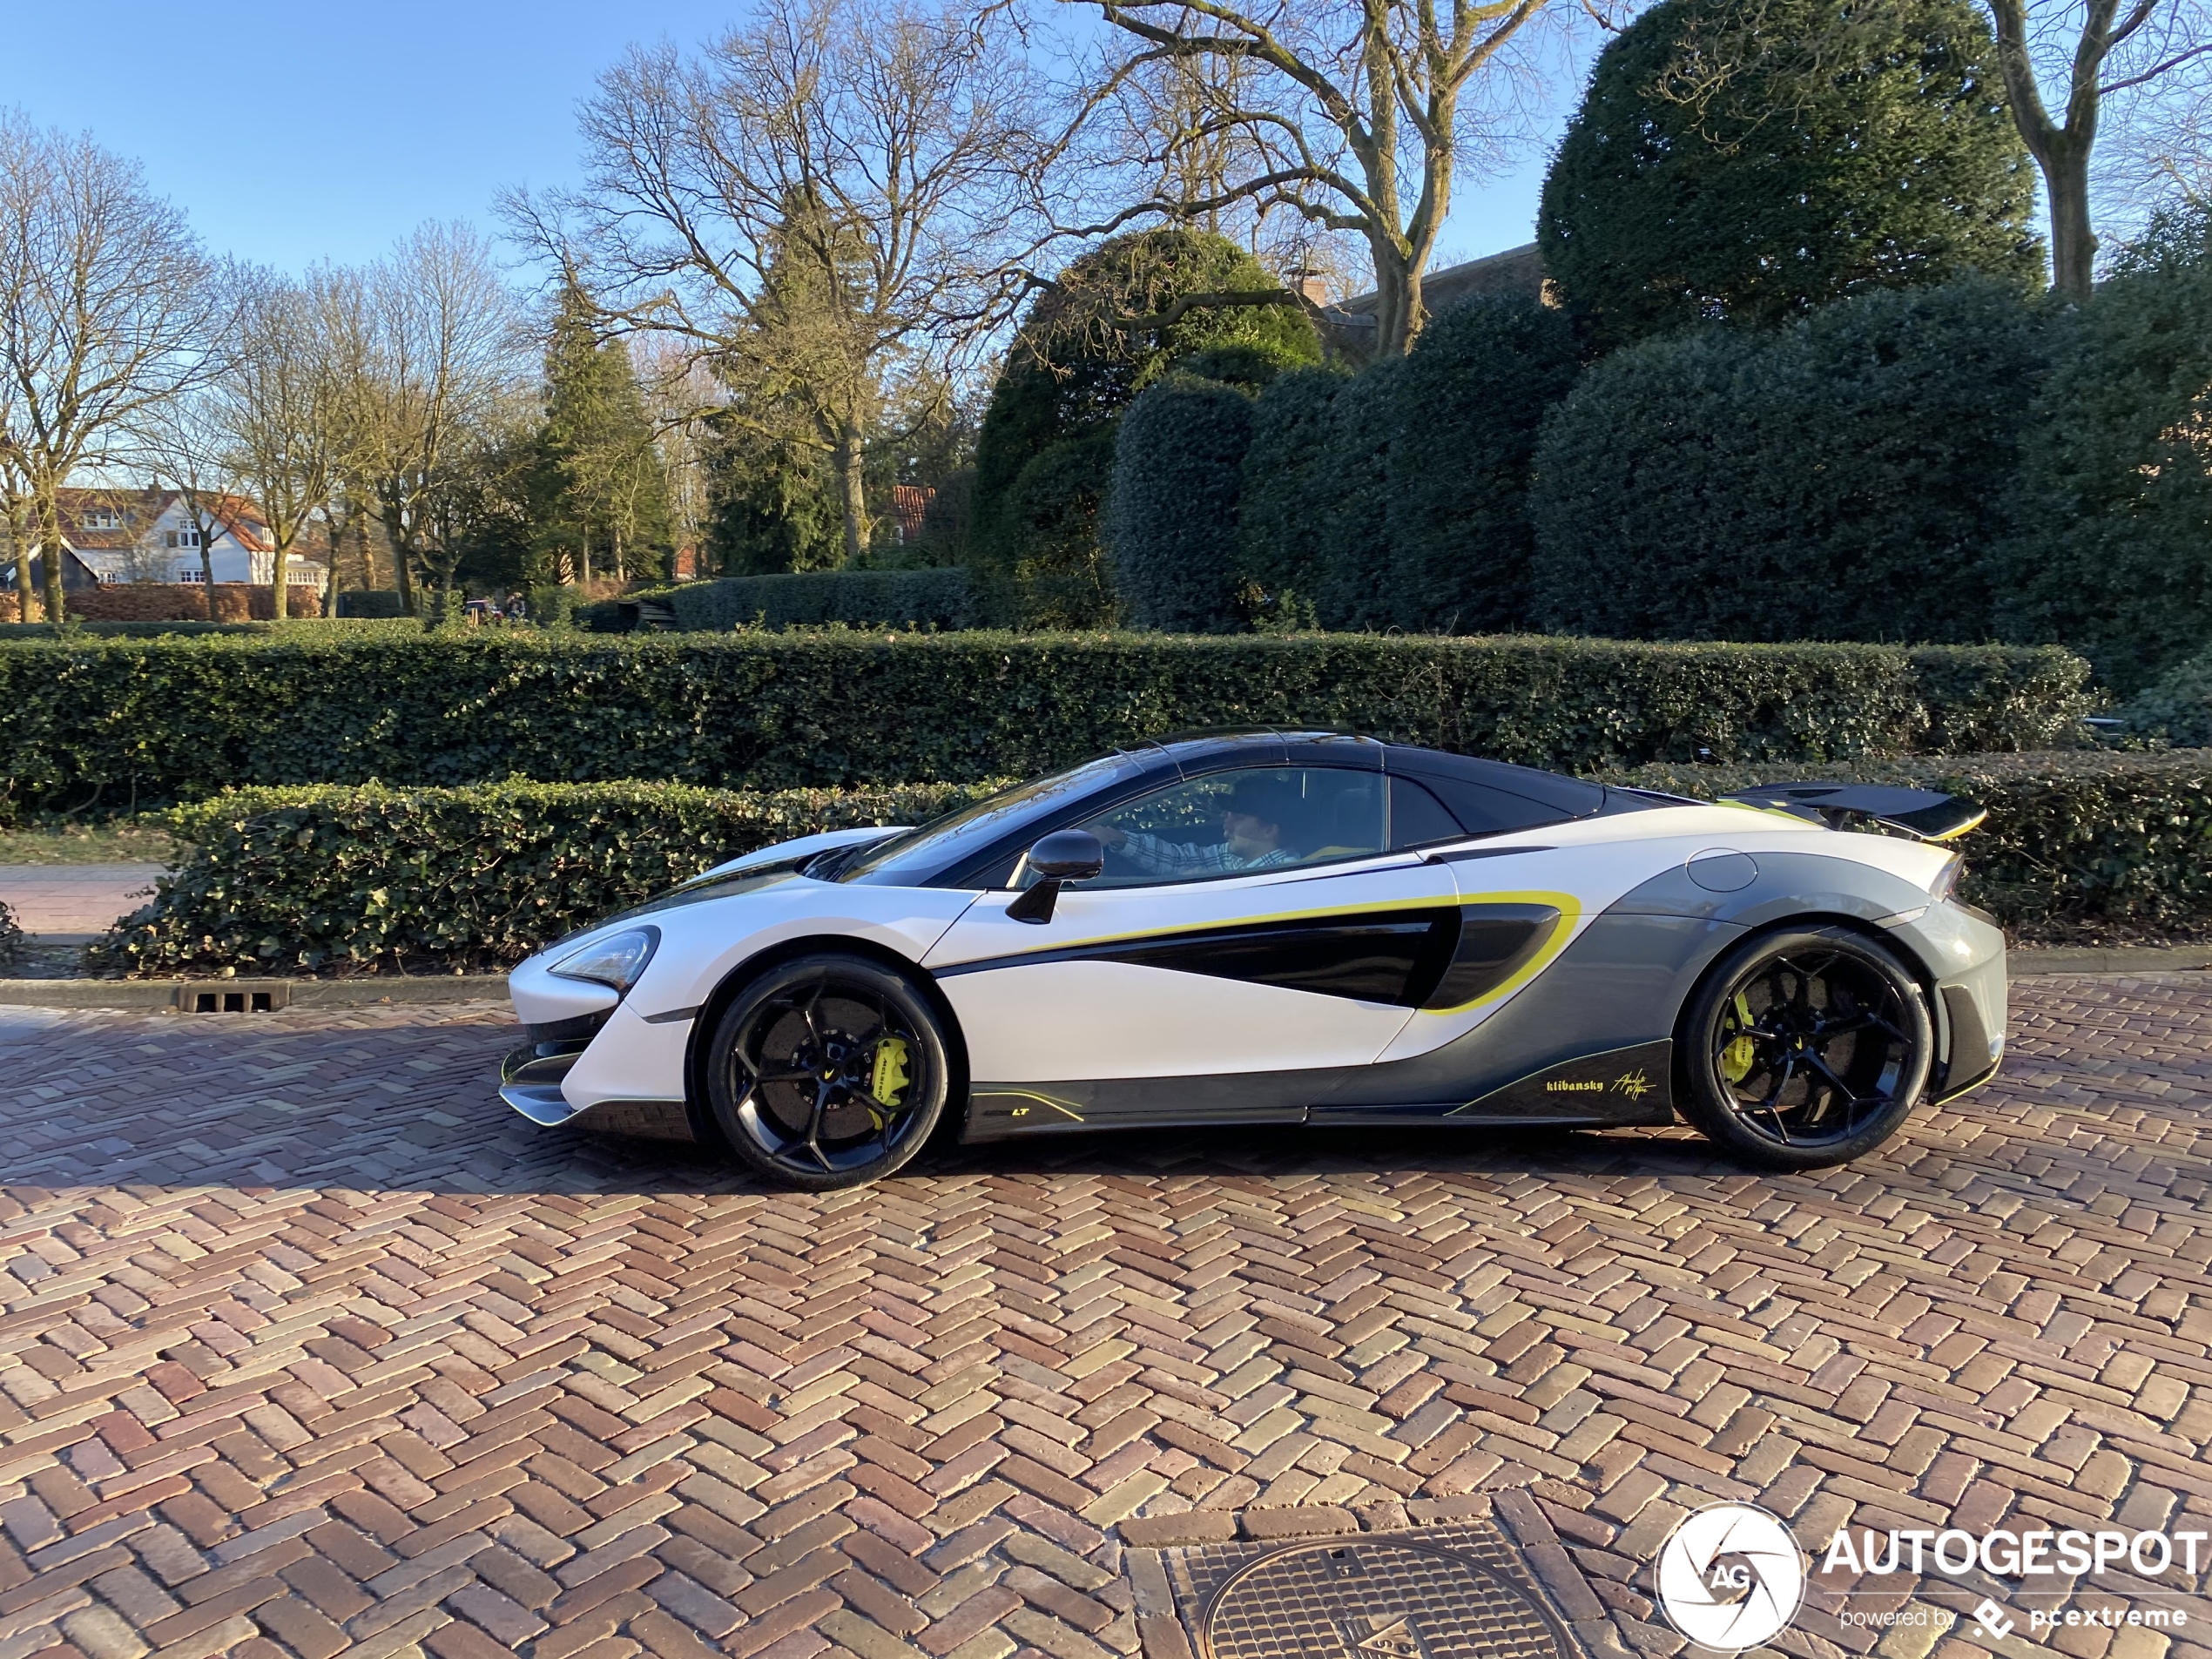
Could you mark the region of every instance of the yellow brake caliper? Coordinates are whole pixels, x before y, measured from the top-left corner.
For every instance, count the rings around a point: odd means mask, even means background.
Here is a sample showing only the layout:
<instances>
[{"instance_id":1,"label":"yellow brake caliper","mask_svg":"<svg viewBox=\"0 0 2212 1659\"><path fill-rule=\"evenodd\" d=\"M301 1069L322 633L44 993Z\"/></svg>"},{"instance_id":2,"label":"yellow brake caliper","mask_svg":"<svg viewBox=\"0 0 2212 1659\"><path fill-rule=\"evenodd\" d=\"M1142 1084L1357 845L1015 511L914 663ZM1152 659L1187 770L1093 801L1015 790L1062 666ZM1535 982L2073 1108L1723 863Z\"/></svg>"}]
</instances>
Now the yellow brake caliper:
<instances>
[{"instance_id":1,"label":"yellow brake caliper","mask_svg":"<svg viewBox=\"0 0 2212 1659\"><path fill-rule=\"evenodd\" d=\"M1732 1085L1741 1082L1749 1074L1757 1060L1757 1046L1749 1028L1754 1022L1745 996L1740 991L1735 998L1734 1008L1739 1034L1723 1047L1721 1055L1722 1069L1726 1081Z\"/></svg>"},{"instance_id":2,"label":"yellow brake caliper","mask_svg":"<svg viewBox=\"0 0 2212 1659\"><path fill-rule=\"evenodd\" d=\"M911 1081L907 1067L908 1049L905 1040L894 1036L886 1038L878 1044L874 1057L870 1091L876 1100L887 1108L896 1109L900 1105L901 1095Z\"/></svg>"}]
</instances>

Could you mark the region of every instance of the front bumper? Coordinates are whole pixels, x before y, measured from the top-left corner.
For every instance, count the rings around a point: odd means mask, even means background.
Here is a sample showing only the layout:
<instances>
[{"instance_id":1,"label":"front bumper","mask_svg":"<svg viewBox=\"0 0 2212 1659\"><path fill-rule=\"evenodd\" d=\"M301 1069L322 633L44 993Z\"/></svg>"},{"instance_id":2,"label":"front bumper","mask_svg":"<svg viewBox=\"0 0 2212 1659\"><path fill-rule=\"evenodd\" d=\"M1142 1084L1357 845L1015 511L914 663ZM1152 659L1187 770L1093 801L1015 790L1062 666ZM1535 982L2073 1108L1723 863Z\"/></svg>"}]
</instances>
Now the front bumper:
<instances>
[{"instance_id":1,"label":"front bumper","mask_svg":"<svg viewBox=\"0 0 2212 1659\"><path fill-rule=\"evenodd\" d=\"M563 1127L686 1143L700 1139L686 1100L613 1098L584 1089L583 1104L570 1099L564 1085L592 1043L615 1015L610 1008L525 1028L529 1041L510 1051L502 1062L499 1094L504 1103L540 1127Z\"/></svg>"}]
</instances>

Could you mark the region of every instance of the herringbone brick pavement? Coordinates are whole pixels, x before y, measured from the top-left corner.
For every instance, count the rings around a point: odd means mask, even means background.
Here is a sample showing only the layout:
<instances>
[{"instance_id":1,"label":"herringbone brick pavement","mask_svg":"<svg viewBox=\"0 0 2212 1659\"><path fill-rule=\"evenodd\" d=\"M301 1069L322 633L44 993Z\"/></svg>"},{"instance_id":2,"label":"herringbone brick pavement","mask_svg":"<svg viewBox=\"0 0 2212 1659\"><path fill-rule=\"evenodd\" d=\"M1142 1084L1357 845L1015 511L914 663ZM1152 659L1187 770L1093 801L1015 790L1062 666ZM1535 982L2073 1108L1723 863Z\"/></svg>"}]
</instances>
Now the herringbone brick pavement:
<instances>
[{"instance_id":1,"label":"herringbone brick pavement","mask_svg":"<svg viewBox=\"0 0 2212 1659\"><path fill-rule=\"evenodd\" d=\"M1076 1659L1184 1652L1146 1542L1229 1534L1193 1510L1244 1514L1246 1530L1494 1517L1594 1651L1676 1652L1647 1595L1655 1546L1685 1508L1720 1497L1756 1498L1817 1541L1836 1526L2181 1525L2212 1514L2212 1219L2206 1216L2212 988L2178 977L2027 983L2008 1075L1856 1167L1790 1179L1744 1174L1688 1137L1166 1133L944 1154L877 1188L816 1198L761 1190L703 1155L533 1130L490 1095L504 1015L489 1008L199 1018L0 1013L0 1659L336 1659L860 1655ZM2050 1642L2077 1659L2156 1659L2163 1635L2063 1629ZM1936 1637L1882 1637L1888 1659L1919 1659ZM1780 1646L1833 1656L1835 1642L1797 1631Z\"/></svg>"}]
</instances>

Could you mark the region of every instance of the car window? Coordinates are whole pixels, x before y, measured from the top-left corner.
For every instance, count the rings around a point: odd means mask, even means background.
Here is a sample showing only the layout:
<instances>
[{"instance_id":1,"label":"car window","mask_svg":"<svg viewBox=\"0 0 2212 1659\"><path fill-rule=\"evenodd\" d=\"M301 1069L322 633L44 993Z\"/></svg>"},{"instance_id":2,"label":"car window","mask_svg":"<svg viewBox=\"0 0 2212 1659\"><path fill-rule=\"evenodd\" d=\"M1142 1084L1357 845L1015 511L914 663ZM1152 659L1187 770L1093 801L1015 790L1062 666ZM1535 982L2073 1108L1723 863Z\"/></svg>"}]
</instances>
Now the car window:
<instances>
[{"instance_id":1,"label":"car window","mask_svg":"<svg viewBox=\"0 0 2212 1659\"><path fill-rule=\"evenodd\" d=\"M1405 776L1390 779L1390 808L1389 844L1393 850L1460 838L1467 833L1429 790Z\"/></svg>"},{"instance_id":2,"label":"car window","mask_svg":"<svg viewBox=\"0 0 2212 1659\"><path fill-rule=\"evenodd\" d=\"M867 849L865 853L837 871L834 879L844 881L889 885L915 885L980 852L1027 815L1046 812L1057 804L1072 802L1138 768L1140 761L1118 753L999 792Z\"/></svg>"},{"instance_id":3,"label":"car window","mask_svg":"<svg viewBox=\"0 0 2212 1659\"><path fill-rule=\"evenodd\" d=\"M1491 834L1557 823L1576 814L1551 805L1476 782L1440 776L1426 776L1421 781L1436 793L1468 833ZM1602 790L1596 792L1591 811L1603 801Z\"/></svg>"},{"instance_id":4,"label":"car window","mask_svg":"<svg viewBox=\"0 0 2212 1659\"><path fill-rule=\"evenodd\" d=\"M1248 768L1217 772L1165 787L1116 807L1079 826L1097 835L1107 849L1103 873L1086 888L1143 885L1207 879L1372 855L1386 849L1383 776L1379 773L1323 768Z\"/></svg>"}]
</instances>

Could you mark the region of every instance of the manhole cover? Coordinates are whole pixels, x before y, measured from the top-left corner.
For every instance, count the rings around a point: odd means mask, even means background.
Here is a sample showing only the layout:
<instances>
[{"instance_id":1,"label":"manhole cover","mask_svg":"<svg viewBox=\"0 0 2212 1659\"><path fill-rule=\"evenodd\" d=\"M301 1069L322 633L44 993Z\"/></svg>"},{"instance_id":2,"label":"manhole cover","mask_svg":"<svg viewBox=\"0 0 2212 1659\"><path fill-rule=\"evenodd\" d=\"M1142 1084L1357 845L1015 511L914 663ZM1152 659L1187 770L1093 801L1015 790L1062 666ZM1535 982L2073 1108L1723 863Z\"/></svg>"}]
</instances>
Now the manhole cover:
<instances>
[{"instance_id":1,"label":"manhole cover","mask_svg":"<svg viewBox=\"0 0 2212 1659\"><path fill-rule=\"evenodd\" d=\"M1251 1561L1224 1582L1207 1604L1200 1637L1203 1659L1564 1659L1569 1650L1554 1618L1526 1590L1453 1549L1395 1540L1335 1540L1286 1548Z\"/></svg>"}]
</instances>

